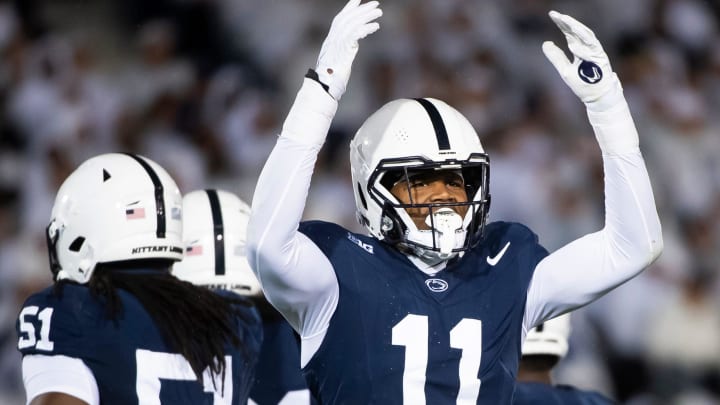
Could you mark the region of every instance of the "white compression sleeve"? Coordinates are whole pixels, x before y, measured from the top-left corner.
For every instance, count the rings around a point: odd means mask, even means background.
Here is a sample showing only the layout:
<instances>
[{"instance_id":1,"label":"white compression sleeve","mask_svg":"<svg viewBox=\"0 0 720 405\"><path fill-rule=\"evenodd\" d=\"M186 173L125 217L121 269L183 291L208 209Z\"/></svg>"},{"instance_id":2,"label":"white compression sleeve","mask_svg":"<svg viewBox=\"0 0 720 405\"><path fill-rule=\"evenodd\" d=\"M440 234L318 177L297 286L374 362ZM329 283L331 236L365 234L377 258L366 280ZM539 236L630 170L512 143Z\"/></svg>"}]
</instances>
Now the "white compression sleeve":
<instances>
[{"instance_id":1,"label":"white compression sleeve","mask_svg":"<svg viewBox=\"0 0 720 405\"><path fill-rule=\"evenodd\" d=\"M91 370L84 364L82 360L60 355L49 356L45 355L25 355L22 362L22 370L28 405L35 398L40 395L53 392L62 393L75 397L86 402L90 405L99 405L99 394L97 384Z\"/></svg>"},{"instance_id":2,"label":"white compression sleeve","mask_svg":"<svg viewBox=\"0 0 720 405\"><path fill-rule=\"evenodd\" d=\"M337 280L330 261L315 244L298 230L305 204L317 155L323 144L338 103L315 81L306 78L285 121L282 132L259 177L252 203L252 211L248 228L248 257L268 300L276 307L303 338L323 336L337 305L339 289Z\"/></svg>"},{"instance_id":3,"label":"white compression sleeve","mask_svg":"<svg viewBox=\"0 0 720 405\"><path fill-rule=\"evenodd\" d=\"M605 225L603 229L576 240L549 255L537 265L528 292L524 323L524 332L543 321L591 302L638 274L658 257L663 247L661 228L647 170L638 146L638 136L629 110L620 90L618 101L605 111L593 111L592 106L588 106L588 115L603 153L605 184Z\"/></svg>"}]
</instances>

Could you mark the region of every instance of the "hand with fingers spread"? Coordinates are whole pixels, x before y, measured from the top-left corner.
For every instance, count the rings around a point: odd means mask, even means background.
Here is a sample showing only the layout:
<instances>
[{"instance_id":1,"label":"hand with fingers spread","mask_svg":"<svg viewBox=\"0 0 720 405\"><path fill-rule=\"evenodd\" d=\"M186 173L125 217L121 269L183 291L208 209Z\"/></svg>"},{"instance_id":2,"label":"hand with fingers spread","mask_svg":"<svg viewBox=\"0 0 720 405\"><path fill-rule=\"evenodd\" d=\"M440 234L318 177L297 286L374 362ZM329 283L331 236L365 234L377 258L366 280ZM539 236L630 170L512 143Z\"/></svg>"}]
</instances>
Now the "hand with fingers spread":
<instances>
[{"instance_id":1,"label":"hand with fingers spread","mask_svg":"<svg viewBox=\"0 0 720 405\"><path fill-rule=\"evenodd\" d=\"M339 100L344 93L349 79L352 63L358 50L358 40L363 38L379 29L379 25L375 20L381 16L382 12L377 1L360 4L361 0L350 0L340 12L333 19L328 35L322 45L315 71L317 72L319 81L328 87L328 92L335 100Z\"/></svg>"},{"instance_id":2,"label":"hand with fingers spread","mask_svg":"<svg viewBox=\"0 0 720 405\"><path fill-rule=\"evenodd\" d=\"M609 92L614 87L620 85L616 74L612 70L608 57L592 30L573 18L555 11L550 11L549 16L564 34L569 48L573 55L573 60L569 61L564 52L551 41L544 42L542 46L544 54L557 70L564 81L579 98L585 103L590 103L596 101Z\"/></svg>"}]
</instances>

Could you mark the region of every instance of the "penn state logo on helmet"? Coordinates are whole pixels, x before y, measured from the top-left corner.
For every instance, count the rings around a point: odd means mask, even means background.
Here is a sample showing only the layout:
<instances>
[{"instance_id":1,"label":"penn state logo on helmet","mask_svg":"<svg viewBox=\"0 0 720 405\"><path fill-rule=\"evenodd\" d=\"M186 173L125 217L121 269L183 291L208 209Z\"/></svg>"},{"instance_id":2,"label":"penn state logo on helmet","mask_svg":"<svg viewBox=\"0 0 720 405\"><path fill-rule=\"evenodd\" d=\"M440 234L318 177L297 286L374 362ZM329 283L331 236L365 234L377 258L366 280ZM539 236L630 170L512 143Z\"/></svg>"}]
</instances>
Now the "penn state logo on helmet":
<instances>
[{"instance_id":1,"label":"penn state logo on helmet","mask_svg":"<svg viewBox=\"0 0 720 405\"><path fill-rule=\"evenodd\" d=\"M578 74L581 79L582 80L587 83L592 84L598 83L603 77L603 73L601 68L596 64L592 62L588 61L582 61L578 66Z\"/></svg>"}]
</instances>

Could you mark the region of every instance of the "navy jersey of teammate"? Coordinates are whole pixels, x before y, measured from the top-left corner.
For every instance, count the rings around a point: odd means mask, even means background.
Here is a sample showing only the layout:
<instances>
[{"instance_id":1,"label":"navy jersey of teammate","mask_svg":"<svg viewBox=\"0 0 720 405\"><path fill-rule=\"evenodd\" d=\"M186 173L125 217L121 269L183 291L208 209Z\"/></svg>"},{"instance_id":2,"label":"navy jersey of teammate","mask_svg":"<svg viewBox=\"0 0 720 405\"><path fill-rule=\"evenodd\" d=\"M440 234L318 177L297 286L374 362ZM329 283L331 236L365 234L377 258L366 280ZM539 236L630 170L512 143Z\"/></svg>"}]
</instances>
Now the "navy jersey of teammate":
<instances>
[{"instance_id":1,"label":"navy jersey of teammate","mask_svg":"<svg viewBox=\"0 0 720 405\"><path fill-rule=\"evenodd\" d=\"M295 332L283 317L262 298L257 304L260 311L263 324L263 343L255 375L255 382L250 393L249 405L292 405L313 404L317 403L311 396L307 383L300 369L300 345L298 337Z\"/></svg>"},{"instance_id":2,"label":"navy jersey of teammate","mask_svg":"<svg viewBox=\"0 0 720 405\"><path fill-rule=\"evenodd\" d=\"M597 392L582 390L571 386L559 384L554 386L543 383L533 382L518 384L515 391L514 404L533 405L609 405L617 403Z\"/></svg>"},{"instance_id":3,"label":"navy jersey of teammate","mask_svg":"<svg viewBox=\"0 0 720 405\"><path fill-rule=\"evenodd\" d=\"M522 338L534 325L588 303L638 274L660 254L662 243L659 220L634 125L619 82L593 32L570 17L552 11L549 15L563 32L576 59L572 62L552 43L543 44L544 51L570 88L583 100L603 154L606 226L548 255L532 232L520 224L486 222L489 206L489 160L472 125L459 111L439 100L429 98L392 100L363 122L350 144L350 165L358 219L371 236L355 235L336 225L322 222L301 223L314 165L348 81L359 40L378 29L379 2L352 0L334 18L314 70L309 71L283 126L282 132L262 171L256 187L248 230L248 257L269 302L279 310L301 337L301 362L311 390L321 403L444 404L509 403L513 392Z\"/></svg>"},{"instance_id":4,"label":"navy jersey of teammate","mask_svg":"<svg viewBox=\"0 0 720 405\"><path fill-rule=\"evenodd\" d=\"M107 319L106 308L98 303L85 286L66 284L58 297L53 286L33 295L25 302L19 321L20 348L23 355L65 356L81 360L89 368L97 384L100 404L130 404L151 403L174 404L238 404L246 398L253 378L252 370L260 348L260 317L252 306L237 306L245 321L234 325L246 346L243 352L226 347L226 371L214 382L206 377L202 385L197 383L195 374L187 361L166 343L152 318L136 298L125 291L118 291L123 308L122 316L116 321Z\"/></svg>"},{"instance_id":5,"label":"navy jersey of teammate","mask_svg":"<svg viewBox=\"0 0 720 405\"><path fill-rule=\"evenodd\" d=\"M310 394L300 370L299 344L291 327L264 299L257 279L248 265L245 251L247 222L250 210L246 203L235 195L225 190L208 189L189 192L183 199L183 211L185 215L183 238L186 254L184 260L173 265L173 275L195 284L226 291L243 296L250 297L260 311L262 322L263 340L250 393L249 404L270 405L295 405L310 404Z\"/></svg>"},{"instance_id":6,"label":"navy jersey of teammate","mask_svg":"<svg viewBox=\"0 0 720 405\"><path fill-rule=\"evenodd\" d=\"M605 405L614 404L614 401L597 392L584 390L567 385L553 383L552 370L568 352L568 339L570 331L570 315L566 314L545 322L529 331L522 347L522 357L519 370L518 381L514 396L513 405Z\"/></svg>"},{"instance_id":7,"label":"navy jersey of teammate","mask_svg":"<svg viewBox=\"0 0 720 405\"><path fill-rule=\"evenodd\" d=\"M18 348L23 355L23 375L28 403L61 404L227 404L246 402L260 345L261 327L259 315L250 302L234 295L219 294L173 277L169 271L172 263L183 258L181 195L175 183L163 168L147 158L126 154L106 154L87 160L64 181L58 192L47 231L49 258L56 285L33 295L25 302L17 320Z\"/></svg>"}]
</instances>

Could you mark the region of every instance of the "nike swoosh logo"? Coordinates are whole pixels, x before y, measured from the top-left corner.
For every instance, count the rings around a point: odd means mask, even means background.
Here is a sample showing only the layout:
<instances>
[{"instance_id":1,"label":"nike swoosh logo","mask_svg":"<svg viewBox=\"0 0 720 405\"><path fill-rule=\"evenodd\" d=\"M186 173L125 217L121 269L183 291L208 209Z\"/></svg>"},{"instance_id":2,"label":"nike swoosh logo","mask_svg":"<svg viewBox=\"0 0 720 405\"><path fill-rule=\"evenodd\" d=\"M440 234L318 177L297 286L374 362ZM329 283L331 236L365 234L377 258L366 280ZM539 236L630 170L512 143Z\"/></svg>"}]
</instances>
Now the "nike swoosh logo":
<instances>
[{"instance_id":1,"label":"nike swoosh logo","mask_svg":"<svg viewBox=\"0 0 720 405\"><path fill-rule=\"evenodd\" d=\"M489 255L486 259L488 264L492 265L490 266L495 266L503 256L507 250L510 245L510 242L507 242L506 244L500 252L492 258Z\"/></svg>"}]
</instances>

